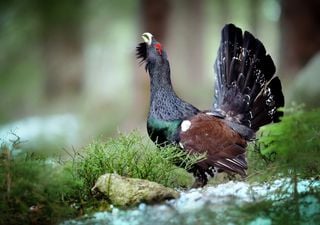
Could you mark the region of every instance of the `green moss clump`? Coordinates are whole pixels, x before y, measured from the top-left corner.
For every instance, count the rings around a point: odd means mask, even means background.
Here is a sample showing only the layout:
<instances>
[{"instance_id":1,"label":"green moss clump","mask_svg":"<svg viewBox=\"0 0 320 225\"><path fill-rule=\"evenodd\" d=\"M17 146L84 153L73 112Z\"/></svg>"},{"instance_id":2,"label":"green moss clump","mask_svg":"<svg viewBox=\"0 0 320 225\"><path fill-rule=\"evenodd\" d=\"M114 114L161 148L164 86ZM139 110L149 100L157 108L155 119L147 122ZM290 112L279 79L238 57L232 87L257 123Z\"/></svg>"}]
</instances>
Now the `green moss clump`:
<instances>
[{"instance_id":1,"label":"green moss clump","mask_svg":"<svg viewBox=\"0 0 320 225\"><path fill-rule=\"evenodd\" d=\"M251 153L251 159L256 162L254 166L259 167L265 170L266 166L274 174L281 174L284 176L289 176L293 173L299 175L300 178L313 178L320 175L320 110L319 108L318 110L306 111L298 110L298 111L290 113L283 117L279 123L271 124L264 127L260 130L260 136L256 145L256 152L258 152L258 158ZM258 161L260 155L260 165L257 165L257 159Z\"/></svg>"}]
</instances>

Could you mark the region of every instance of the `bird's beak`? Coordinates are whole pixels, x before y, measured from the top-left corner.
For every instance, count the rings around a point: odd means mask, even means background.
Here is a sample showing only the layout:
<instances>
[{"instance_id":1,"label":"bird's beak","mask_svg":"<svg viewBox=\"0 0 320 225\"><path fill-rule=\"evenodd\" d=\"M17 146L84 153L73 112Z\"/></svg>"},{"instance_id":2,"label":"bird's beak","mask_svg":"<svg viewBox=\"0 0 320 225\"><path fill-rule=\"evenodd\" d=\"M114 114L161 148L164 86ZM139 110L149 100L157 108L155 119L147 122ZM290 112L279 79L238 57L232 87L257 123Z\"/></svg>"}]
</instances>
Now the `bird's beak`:
<instances>
[{"instance_id":1,"label":"bird's beak","mask_svg":"<svg viewBox=\"0 0 320 225\"><path fill-rule=\"evenodd\" d=\"M150 46L152 42L153 35L150 33L147 32L142 34L142 38L147 45Z\"/></svg>"}]
</instances>

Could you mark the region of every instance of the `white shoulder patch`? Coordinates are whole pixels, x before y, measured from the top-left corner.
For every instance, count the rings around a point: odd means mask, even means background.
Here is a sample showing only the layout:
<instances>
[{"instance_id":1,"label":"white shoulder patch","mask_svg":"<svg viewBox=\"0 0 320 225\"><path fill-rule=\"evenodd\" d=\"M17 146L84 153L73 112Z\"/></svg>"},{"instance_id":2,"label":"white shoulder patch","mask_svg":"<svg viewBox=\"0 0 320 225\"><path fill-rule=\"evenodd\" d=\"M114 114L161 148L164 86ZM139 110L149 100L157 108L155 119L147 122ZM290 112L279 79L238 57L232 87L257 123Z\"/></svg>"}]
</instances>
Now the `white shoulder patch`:
<instances>
[{"instance_id":1,"label":"white shoulder patch","mask_svg":"<svg viewBox=\"0 0 320 225\"><path fill-rule=\"evenodd\" d=\"M183 132L187 131L190 127L191 126L191 122L188 120L184 120L181 124L181 131Z\"/></svg>"}]
</instances>

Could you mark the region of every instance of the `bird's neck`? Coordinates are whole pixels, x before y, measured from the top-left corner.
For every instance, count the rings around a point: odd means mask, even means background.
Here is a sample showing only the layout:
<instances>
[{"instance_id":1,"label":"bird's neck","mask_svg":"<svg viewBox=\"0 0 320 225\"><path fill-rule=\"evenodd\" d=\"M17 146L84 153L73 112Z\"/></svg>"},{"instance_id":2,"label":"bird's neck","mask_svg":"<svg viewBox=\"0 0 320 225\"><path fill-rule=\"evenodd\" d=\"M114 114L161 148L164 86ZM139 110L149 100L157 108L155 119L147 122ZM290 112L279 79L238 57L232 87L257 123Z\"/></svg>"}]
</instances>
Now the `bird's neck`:
<instances>
[{"instance_id":1,"label":"bird's neck","mask_svg":"<svg viewBox=\"0 0 320 225\"><path fill-rule=\"evenodd\" d=\"M150 63L148 67L149 71L150 79L151 97L155 97L155 95L159 92L164 92L167 94L173 94L174 92L171 81L170 72L170 66L168 60L161 60L163 61L152 63Z\"/></svg>"},{"instance_id":2,"label":"bird's neck","mask_svg":"<svg viewBox=\"0 0 320 225\"><path fill-rule=\"evenodd\" d=\"M148 67L150 78L150 90L151 92L150 101L149 118L155 118L163 120L171 120L176 119L175 111L177 111L177 107L173 107L179 105L180 99L178 98L173 89L170 77L170 68L168 60L164 60L153 64L151 62Z\"/></svg>"},{"instance_id":3,"label":"bird's neck","mask_svg":"<svg viewBox=\"0 0 320 225\"><path fill-rule=\"evenodd\" d=\"M175 135L179 125L183 119L196 114L198 110L190 104L185 102L177 96L173 89L171 82L170 75L170 71L169 62L166 60L159 64L149 64L148 67L150 77L151 85L150 107L149 111L148 120L148 129L149 135L155 133L158 138L163 136L163 139L168 141L169 139L171 142L176 139Z\"/></svg>"}]
</instances>

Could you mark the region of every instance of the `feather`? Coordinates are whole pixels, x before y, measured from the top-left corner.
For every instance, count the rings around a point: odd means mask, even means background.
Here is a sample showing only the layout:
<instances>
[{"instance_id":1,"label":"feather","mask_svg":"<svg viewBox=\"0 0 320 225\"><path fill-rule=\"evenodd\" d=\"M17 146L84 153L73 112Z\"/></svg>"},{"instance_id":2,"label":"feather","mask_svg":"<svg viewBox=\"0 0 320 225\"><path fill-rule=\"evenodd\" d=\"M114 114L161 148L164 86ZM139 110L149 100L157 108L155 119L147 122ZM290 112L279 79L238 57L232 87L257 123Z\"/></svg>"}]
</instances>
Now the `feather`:
<instances>
[{"instance_id":1,"label":"feather","mask_svg":"<svg viewBox=\"0 0 320 225\"><path fill-rule=\"evenodd\" d=\"M278 108L284 105L284 99L281 88L281 84L279 78L274 76L275 72L275 67L272 59L270 55L266 55L266 50L263 44L250 33L246 31L242 34L242 30L229 23L222 29L221 36L222 37L214 67L216 76L215 83L215 89L214 102L212 112L220 112L229 121L243 125L255 131L261 126L271 122L276 122L282 114L277 111ZM236 130L240 126L235 126L235 130L246 137L246 134L242 134L243 129Z\"/></svg>"},{"instance_id":2,"label":"feather","mask_svg":"<svg viewBox=\"0 0 320 225\"><path fill-rule=\"evenodd\" d=\"M145 62L147 57L147 44L143 42L143 43L138 44L138 46L136 48L136 53L137 59L141 59L141 61L139 63L141 64Z\"/></svg>"},{"instance_id":3,"label":"feather","mask_svg":"<svg viewBox=\"0 0 320 225\"><path fill-rule=\"evenodd\" d=\"M183 146L183 149L191 153L206 153L206 159L197 163L196 169L198 170L195 174L199 173L204 181L206 176L202 175L206 172L210 174L210 168L215 167L227 172L236 173L245 176L246 174L247 164L245 156L246 141L236 132L229 127L229 125L222 120L214 116L203 113L200 113L188 119L191 125L186 131L178 133L180 142Z\"/></svg>"}]
</instances>

